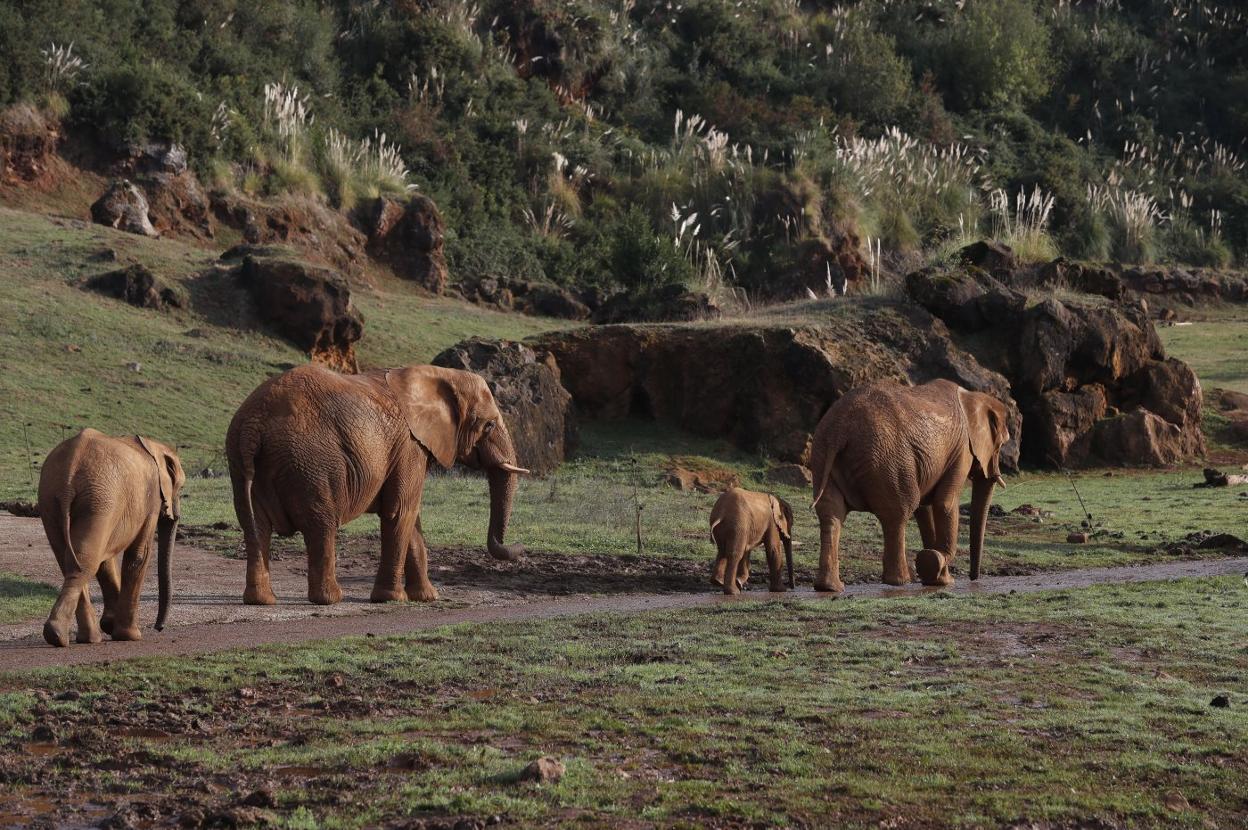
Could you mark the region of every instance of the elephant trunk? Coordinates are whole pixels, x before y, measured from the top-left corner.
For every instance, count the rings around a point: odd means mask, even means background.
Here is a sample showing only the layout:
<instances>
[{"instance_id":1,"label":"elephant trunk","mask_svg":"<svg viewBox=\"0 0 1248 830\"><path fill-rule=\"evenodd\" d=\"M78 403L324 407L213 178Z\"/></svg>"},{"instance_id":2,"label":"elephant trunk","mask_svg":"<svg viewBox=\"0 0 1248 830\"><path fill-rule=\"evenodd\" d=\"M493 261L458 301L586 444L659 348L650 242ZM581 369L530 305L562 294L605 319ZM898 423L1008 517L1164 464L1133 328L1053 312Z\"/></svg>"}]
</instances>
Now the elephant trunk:
<instances>
[{"instance_id":1,"label":"elephant trunk","mask_svg":"<svg viewBox=\"0 0 1248 830\"><path fill-rule=\"evenodd\" d=\"M158 522L158 579L159 585L158 612L155 628L159 631L164 629L172 599L172 551L175 541L179 518L169 518L161 517Z\"/></svg>"},{"instance_id":2,"label":"elephant trunk","mask_svg":"<svg viewBox=\"0 0 1248 830\"><path fill-rule=\"evenodd\" d=\"M487 472L490 490L491 509L487 545L487 551L493 558L508 561L516 561L524 554L524 547L518 544L508 545L504 544L505 535L509 521L515 492L518 484L518 475L500 467L490 467Z\"/></svg>"},{"instance_id":3,"label":"elephant trunk","mask_svg":"<svg viewBox=\"0 0 1248 830\"><path fill-rule=\"evenodd\" d=\"M788 588L795 589L794 569L793 565L792 542L791 537L785 537L783 542L784 546L786 561L788 581Z\"/></svg>"},{"instance_id":4,"label":"elephant trunk","mask_svg":"<svg viewBox=\"0 0 1248 830\"><path fill-rule=\"evenodd\" d=\"M987 521L994 483L990 478L974 478L972 485L971 523L969 528L970 544L970 580L978 580L980 573L980 567Z\"/></svg>"}]
</instances>

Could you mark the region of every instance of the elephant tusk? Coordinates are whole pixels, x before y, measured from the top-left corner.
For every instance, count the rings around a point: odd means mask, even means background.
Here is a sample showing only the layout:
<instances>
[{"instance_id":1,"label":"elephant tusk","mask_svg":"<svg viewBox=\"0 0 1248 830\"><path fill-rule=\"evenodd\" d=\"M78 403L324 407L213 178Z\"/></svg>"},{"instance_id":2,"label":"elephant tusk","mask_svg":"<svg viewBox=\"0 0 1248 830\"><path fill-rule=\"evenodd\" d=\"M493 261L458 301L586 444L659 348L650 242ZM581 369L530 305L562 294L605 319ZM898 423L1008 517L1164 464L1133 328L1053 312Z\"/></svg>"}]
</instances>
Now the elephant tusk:
<instances>
[{"instance_id":1,"label":"elephant tusk","mask_svg":"<svg viewBox=\"0 0 1248 830\"><path fill-rule=\"evenodd\" d=\"M523 468L505 462L499 465L499 468L513 474L524 475L531 475L531 470Z\"/></svg>"},{"instance_id":2,"label":"elephant tusk","mask_svg":"<svg viewBox=\"0 0 1248 830\"><path fill-rule=\"evenodd\" d=\"M993 478L994 484L1004 490L1007 489L1003 476L999 474Z\"/></svg>"}]
</instances>

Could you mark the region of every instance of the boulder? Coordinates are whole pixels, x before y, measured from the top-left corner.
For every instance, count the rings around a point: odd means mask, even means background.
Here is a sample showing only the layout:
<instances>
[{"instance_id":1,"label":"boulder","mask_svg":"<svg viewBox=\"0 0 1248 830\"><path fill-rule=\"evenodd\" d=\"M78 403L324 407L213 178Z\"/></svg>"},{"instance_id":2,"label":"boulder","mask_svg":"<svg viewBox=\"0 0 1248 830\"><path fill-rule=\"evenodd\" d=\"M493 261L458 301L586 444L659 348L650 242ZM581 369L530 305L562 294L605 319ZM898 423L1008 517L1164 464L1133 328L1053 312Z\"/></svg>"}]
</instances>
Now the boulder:
<instances>
[{"instance_id":1,"label":"boulder","mask_svg":"<svg viewBox=\"0 0 1248 830\"><path fill-rule=\"evenodd\" d=\"M912 384L945 377L971 389L995 395L1009 406L1011 439L1003 453L1003 467L1016 468L1021 420L1004 377L988 370L952 342L947 328L915 305L896 301L848 302L824 319L799 327L779 324L727 325L617 325L581 328L543 335L530 341L535 348L553 353L579 413L592 418L642 417L666 421L698 434L725 438L745 450L766 452L783 461L808 464L812 431L828 407L849 389L866 382L889 379Z\"/></svg>"},{"instance_id":2,"label":"boulder","mask_svg":"<svg viewBox=\"0 0 1248 830\"><path fill-rule=\"evenodd\" d=\"M569 393L561 386L559 369L550 353L536 351L521 343L473 338L447 349L433 359L433 365L473 371L485 378L503 414L516 448L519 464L539 475L547 475L555 471L576 446L578 431Z\"/></svg>"},{"instance_id":3,"label":"boulder","mask_svg":"<svg viewBox=\"0 0 1248 830\"><path fill-rule=\"evenodd\" d=\"M164 283L142 264L136 264L91 277L82 282L85 288L122 300L133 306L161 311L171 308L186 308L186 299L182 292Z\"/></svg>"},{"instance_id":4,"label":"boulder","mask_svg":"<svg viewBox=\"0 0 1248 830\"><path fill-rule=\"evenodd\" d=\"M1127 295L1127 287L1119 275L1109 268L1068 260L1062 256L1041 267L1036 281L1038 285L1043 287L1062 288L1102 296L1115 301L1124 300Z\"/></svg>"},{"instance_id":5,"label":"boulder","mask_svg":"<svg viewBox=\"0 0 1248 830\"><path fill-rule=\"evenodd\" d=\"M308 353L313 361L347 373L359 371L353 345L362 337L363 317L353 305L346 280L334 271L292 259L270 258L247 255L239 271L240 282L251 292L260 319L278 333Z\"/></svg>"},{"instance_id":6,"label":"boulder","mask_svg":"<svg viewBox=\"0 0 1248 830\"><path fill-rule=\"evenodd\" d=\"M30 184L42 181L52 165L60 136L57 124L30 104L18 103L0 110L0 183L15 183Z\"/></svg>"},{"instance_id":7,"label":"boulder","mask_svg":"<svg viewBox=\"0 0 1248 830\"><path fill-rule=\"evenodd\" d=\"M194 173L184 169L181 173L158 172L137 180L145 192L149 207L150 220L158 232L190 236L200 239L214 239L215 229L209 200Z\"/></svg>"},{"instance_id":8,"label":"boulder","mask_svg":"<svg viewBox=\"0 0 1248 830\"><path fill-rule=\"evenodd\" d=\"M1001 242L982 240L969 244L960 250L958 256L961 263L979 268L1000 279L1008 279L1018 266L1017 259L1011 247Z\"/></svg>"},{"instance_id":9,"label":"boulder","mask_svg":"<svg viewBox=\"0 0 1248 830\"><path fill-rule=\"evenodd\" d=\"M327 265L351 278L362 277L366 237L339 212L313 199L290 195L260 202L237 193L214 190L208 195L213 217L221 224L241 232L245 243L252 245L284 245L297 249L299 258L318 264Z\"/></svg>"},{"instance_id":10,"label":"boulder","mask_svg":"<svg viewBox=\"0 0 1248 830\"><path fill-rule=\"evenodd\" d=\"M470 301L492 305L504 310L571 320L584 320L590 317L591 309L583 299L591 299L550 283L495 277L483 277L473 283L463 286L463 296Z\"/></svg>"},{"instance_id":11,"label":"boulder","mask_svg":"<svg viewBox=\"0 0 1248 830\"><path fill-rule=\"evenodd\" d=\"M706 292L691 291L678 283L655 288L647 291L618 293L607 299L593 314L593 321L602 324L629 322L683 322L707 319L715 319L721 316L721 309Z\"/></svg>"},{"instance_id":12,"label":"boulder","mask_svg":"<svg viewBox=\"0 0 1248 830\"><path fill-rule=\"evenodd\" d=\"M398 276L414 281L435 294L442 294L446 287L448 272L444 251L445 225L436 204L427 196L416 194L403 203L388 197L381 197L375 200L369 212L367 251L373 256L390 264Z\"/></svg>"},{"instance_id":13,"label":"boulder","mask_svg":"<svg viewBox=\"0 0 1248 830\"><path fill-rule=\"evenodd\" d=\"M999 324L1002 319L1016 319L1022 312L1026 303L1026 296L1006 287L989 274L976 268L944 270L929 267L908 274L905 281L907 293L913 300L956 330L970 332L979 331Z\"/></svg>"},{"instance_id":14,"label":"boulder","mask_svg":"<svg viewBox=\"0 0 1248 830\"><path fill-rule=\"evenodd\" d=\"M1092 431L1098 421L1106 415L1107 403L1104 388L1098 384L1090 384L1073 392L1049 391L1023 409L1027 447L1041 447L1045 455L1036 462L1049 466L1076 466L1086 462L1091 454Z\"/></svg>"},{"instance_id":15,"label":"boulder","mask_svg":"<svg viewBox=\"0 0 1248 830\"><path fill-rule=\"evenodd\" d=\"M785 463L771 466L764 475L766 482L802 488L811 486L813 479L811 471L803 465L794 463Z\"/></svg>"},{"instance_id":16,"label":"boulder","mask_svg":"<svg viewBox=\"0 0 1248 830\"><path fill-rule=\"evenodd\" d=\"M1192 457L1190 441L1179 426L1141 407L1133 411L1100 421L1094 427L1092 439L1096 456L1105 463L1122 466L1165 466Z\"/></svg>"},{"instance_id":17,"label":"boulder","mask_svg":"<svg viewBox=\"0 0 1248 830\"><path fill-rule=\"evenodd\" d=\"M146 198L141 190L127 179L116 179L91 207L92 218L94 222L128 232L153 237L159 236L149 218L149 206Z\"/></svg>"}]
</instances>

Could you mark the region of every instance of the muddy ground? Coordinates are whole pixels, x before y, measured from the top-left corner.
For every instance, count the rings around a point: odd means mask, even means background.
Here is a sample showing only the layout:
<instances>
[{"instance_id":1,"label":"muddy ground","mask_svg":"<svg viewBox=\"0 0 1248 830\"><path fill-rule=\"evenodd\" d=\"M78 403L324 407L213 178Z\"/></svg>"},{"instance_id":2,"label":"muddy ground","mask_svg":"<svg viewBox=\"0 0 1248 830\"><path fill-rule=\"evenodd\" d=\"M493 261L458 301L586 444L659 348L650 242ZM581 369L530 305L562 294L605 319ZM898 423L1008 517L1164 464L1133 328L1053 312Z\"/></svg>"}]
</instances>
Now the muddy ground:
<instances>
[{"instance_id":1,"label":"muddy ground","mask_svg":"<svg viewBox=\"0 0 1248 830\"><path fill-rule=\"evenodd\" d=\"M241 604L246 562L180 542L174 564L175 603L168 628L162 633L149 628L155 617L155 579L148 578L141 611L146 638L139 642L105 642L98 645L52 649L41 640L41 619L0 626L0 671L94 663L145 656L194 654L273 643L299 642L333 637L394 634L462 622L513 621L600 612L635 612L788 596L836 598L810 590L811 574L799 572L799 590L783 596L766 593L763 572L754 571L752 590L734 599L710 590L705 569L695 562L634 556L588 556L529 552L521 563L500 562L475 549L431 549L430 572L441 596L437 603L375 605L368 602L377 558L366 536L341 546L338 565L345 601L335 606L315 606L306 601L306 560L297 551L275 552L270 572L279 604L268 608ZM1243 573L1248 569L1248 558L1195 561L1170 561L1139 567L1086 569L1034 575L985 577L973 584L963 578L952 589L892 588L875 583L850 585L841 597L907 596L946 589L958 593L1019 593L1109 584ZM54 585L60 581L38 520L0 515L0 570Z\"/></svg>"}]
</instances>

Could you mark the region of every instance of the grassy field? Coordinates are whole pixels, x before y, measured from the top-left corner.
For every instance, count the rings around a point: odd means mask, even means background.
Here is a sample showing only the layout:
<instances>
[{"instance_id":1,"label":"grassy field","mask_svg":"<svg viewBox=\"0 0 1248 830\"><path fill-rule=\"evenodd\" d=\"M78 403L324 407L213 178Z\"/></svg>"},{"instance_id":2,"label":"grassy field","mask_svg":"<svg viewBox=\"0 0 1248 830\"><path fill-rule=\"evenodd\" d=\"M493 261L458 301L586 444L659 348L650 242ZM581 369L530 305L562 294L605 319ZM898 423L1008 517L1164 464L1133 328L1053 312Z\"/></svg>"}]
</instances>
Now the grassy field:
<instances>
[{"instance_id":1,"label":"grassy field","mask_svg":"<svg viewBox=\"0 0 1248 830\"><path fill-rule=\"evenodd\" d=\"M396 638L366 638L131 664L125 670L78 668L10 679L0 699L0 735L8 758L9 806L74 787L72 806L128 803L137 816L276 822L284 827L354 827L433 817L518 823L710 826L980 827L984 826L1233 827L1248 814L1247 720L1248 594L1241 580L1226 578L1015 596L727 604L710 610L574 618L504 626L461 626ZM517 781L519 770L539 755L557 756L568 768L561 782L541 785ZM1210 705L1225 694L1230 708Z\"/></svg>"}]
</instances>

